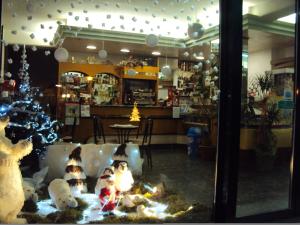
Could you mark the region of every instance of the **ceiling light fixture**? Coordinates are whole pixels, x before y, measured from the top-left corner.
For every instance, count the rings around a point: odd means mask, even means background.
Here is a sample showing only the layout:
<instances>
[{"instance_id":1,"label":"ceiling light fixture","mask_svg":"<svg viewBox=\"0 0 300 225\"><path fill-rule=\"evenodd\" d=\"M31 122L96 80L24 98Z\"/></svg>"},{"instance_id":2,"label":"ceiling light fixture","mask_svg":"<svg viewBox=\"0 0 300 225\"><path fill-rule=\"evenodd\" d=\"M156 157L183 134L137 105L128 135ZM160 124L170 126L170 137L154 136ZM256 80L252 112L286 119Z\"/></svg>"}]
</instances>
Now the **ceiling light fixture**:
<instances>
[{"instance_id":1,"label":"ceiling light fixture","mask_svg":"<svg viewBox=\"0 0 300 225\"><path fill-rule=\"evenodd\" d=\"M93 45L87 45L86 48L92 50L93 50L97 49L97 47Z\"/></svg>"},{"instance_id":2,"label":"ceiling light fixture","mask_svg":"<svg viewBox=\"0 0 300 225\"><path fill-rule=\"evenodd\" d=\"M126 53L129 53L131 51L129 49L123 48L119 51Z\"/></svg>"},{"instance_id":3,"label":"ceiling light fixture","mask_svg":"<svg viewBox=\"0 0 300 225\"><path fill-rule=\"evenodd\" d=\"M161 53L157 51L153 51L152 54L153 55L157 56L161 55Z\"/></svg>"}]
</instances>

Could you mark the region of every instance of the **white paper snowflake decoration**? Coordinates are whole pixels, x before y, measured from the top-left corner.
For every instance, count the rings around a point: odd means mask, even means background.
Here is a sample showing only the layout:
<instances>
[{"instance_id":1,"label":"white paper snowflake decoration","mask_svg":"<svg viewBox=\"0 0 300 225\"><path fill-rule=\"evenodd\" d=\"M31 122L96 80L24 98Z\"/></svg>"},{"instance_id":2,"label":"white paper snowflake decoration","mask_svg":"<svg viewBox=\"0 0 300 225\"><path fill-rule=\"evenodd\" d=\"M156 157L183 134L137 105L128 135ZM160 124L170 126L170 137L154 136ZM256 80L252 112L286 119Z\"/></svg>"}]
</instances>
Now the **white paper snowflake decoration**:
<instances>
[{"instance_id":1,"label":"white paper snowflake decoration","mask_svg":"<svg viewBox=\"0 0 300 225\"><path fill-rule=\"evenodd\" d=\"M31 47L32 51L37 51L37 47L35 46L33 46Z\"/></svg>"},{"instance_id":2,"label":"white paper snowflake decoration","mask_svg":"<svg viewBox=\"0 0 300 225\"><path fill-rule=\"evenodd\" d=\"M7 78L11 78L12 76L13 75L9 72L6 72L5 75Z\"/></svg>"},{"instance_id":3,"label":"white paper snowflake decoration","mask_svg":"<svg viewBox=\"0 0 300 225\"><path fill-rule=\"evenodd\" d=\"M55 59L59 62L65 62L67 61L69 56L69 51L68 53L67 49L60 47L56 49L54 53L54 55Z\"/></svg>"},{"instance_id":4,"label":"white paper snowflake decoration","mask_svg":"<svg viewBox=\"0 0 300 225\"><path fill-rule=\"evenodd\" d=\"M17 50L18 52L20 48L19 45L15 44L13 46L13 51L17 52Z\"/></svg>"}]
</instances>

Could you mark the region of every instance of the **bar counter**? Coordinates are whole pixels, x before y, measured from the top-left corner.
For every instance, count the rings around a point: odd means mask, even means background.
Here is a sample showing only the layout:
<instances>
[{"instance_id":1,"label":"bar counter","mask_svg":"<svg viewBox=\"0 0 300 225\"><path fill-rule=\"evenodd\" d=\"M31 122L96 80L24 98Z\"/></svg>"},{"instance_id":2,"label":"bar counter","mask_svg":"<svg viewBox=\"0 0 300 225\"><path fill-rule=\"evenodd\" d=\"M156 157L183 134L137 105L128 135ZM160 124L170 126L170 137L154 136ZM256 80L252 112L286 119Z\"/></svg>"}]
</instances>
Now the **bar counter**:
<instances>
[{"instance_id":1,"label":"bar counter","mask_svg":"<svg viewBox=\"0 0 300 225\"><path fill-rule=\"evenodd\" d=\"M184 123L182 118L172 118L172 107L148 106L137 106L141 117L144 118L151 116L154 121L153 130L153 135L184 135L187 129ZM103 125L105 136L115 135L115 133L109 126L116 123L123 124L131 124L138 125L138 122L130 122L129 117L132 111L133 107L132 105L116 105L112 106L91 106L91 115L96 115L100 116ZM93 133L93 124L91 116L90 118L80 118L79 125L80 126L76 126L74 137L75 140L84 143L88 138L92 137ZM142 132L142 127L140 132ZM134 134L134 132L131 133Z\"/></svg>"}]
</instances>

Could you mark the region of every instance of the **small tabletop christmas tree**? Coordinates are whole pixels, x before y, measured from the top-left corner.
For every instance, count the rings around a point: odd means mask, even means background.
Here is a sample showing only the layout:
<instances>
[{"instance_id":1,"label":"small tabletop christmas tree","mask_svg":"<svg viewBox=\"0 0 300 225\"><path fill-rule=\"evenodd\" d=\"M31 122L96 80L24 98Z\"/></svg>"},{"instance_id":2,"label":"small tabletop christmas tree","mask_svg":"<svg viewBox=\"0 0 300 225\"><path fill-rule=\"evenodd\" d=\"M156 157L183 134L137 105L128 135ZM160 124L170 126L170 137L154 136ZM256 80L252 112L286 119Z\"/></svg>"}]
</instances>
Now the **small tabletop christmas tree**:
<instances>
[{"instance_id":1,"label":"small tabletop christmas tree","mask_svg":"<svg viewBox=\"0 0 300 225\"><path fill-rule=\"evenodd\" d=\"M134 102L134 104L132 112L130 117L130 121L135 122L141 121L140 120L140 116L137 106L137 102Z\"/></svg>"}]
</instances>

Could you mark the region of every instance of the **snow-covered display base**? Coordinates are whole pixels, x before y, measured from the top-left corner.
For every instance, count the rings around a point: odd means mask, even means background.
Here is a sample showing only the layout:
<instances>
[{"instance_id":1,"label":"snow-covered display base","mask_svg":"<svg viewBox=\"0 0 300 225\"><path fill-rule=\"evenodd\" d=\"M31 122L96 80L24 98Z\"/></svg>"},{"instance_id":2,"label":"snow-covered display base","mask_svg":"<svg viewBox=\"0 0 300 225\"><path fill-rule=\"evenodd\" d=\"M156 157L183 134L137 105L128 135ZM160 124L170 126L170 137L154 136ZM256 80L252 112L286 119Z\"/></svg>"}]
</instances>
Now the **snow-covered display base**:
<instances>
[{"instance_id":1,"label":"snow-covered display base","mask_svg":"<svg viewBox=\"0 0 300 225\"><path fill-rule=\"evenodd\" d=\"M82 147L81 156L84 171L87 176L97 178L102 172L105 168L111 165L113 161L112 158L113 155L116 151L119 144L102 144L98 145L94 144L78 144L67 143L61 142L63 143L57 143L53 145L48 146L46 154L43 158L40 159L40 168L49 167L47 178L47 180L51 180L57 178L61 178L64 176L67 163L69 159L68 157L72 150L76 148L79 145ZM134 175L142 175L142 166L143 160L140 156L139 146L135 144L128 143L126 149L126 153L128 156L128 166L131 170Z\"/></svg>"},{"instance_id":2,"label":"snow-covered display base","mask_svg":"<svg viewBox=\"0 0 300 225\"><path fill-rule=\"evenodd\" d=\"M76 222L79 224L85 224L94 221L102 221L105 217L105 213L101 212L100 208L99 197L94 194L83 194L79 197L85 202L88 203L88 208L85 209L82 214L82 219ZM113 212L117 217L127 216L128 217L135 218L144 216L145 217L149 216L150 217L155 217L159 219L163 219L167 217L171 217L171 214L165 212L168 206L168 205L149 200L148 200L150 205L143 210L144 215L140 215L136 212L132 212L128 213L120 211L117 207ZM41 216L46 216L49 214L57 211L50 199L42 200L42 201L38 202L38 209L37 213Z\"/></svg>"}]
</instances>

